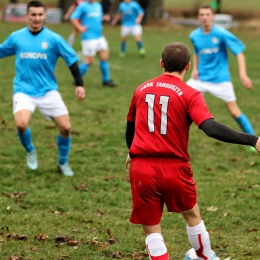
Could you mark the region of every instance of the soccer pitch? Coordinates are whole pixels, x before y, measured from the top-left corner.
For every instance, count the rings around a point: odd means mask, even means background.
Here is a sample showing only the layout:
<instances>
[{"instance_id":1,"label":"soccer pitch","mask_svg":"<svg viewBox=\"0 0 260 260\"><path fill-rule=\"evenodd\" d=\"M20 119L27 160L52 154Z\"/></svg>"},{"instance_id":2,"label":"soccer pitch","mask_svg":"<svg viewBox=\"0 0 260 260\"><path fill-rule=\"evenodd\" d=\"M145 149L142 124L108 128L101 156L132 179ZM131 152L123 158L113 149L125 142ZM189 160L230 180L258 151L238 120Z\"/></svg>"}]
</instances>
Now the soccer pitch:
<instances>
[{"instance_id":1,"label":"soccer pitch","mask_svg":"<svg viewBox=\"0 0 260 260\"><path fill-rule=\"evenodd\" d=\"M0 60L0 78L1 82L0 95L0 117L2 123L0 129L0 191L0 220L1 224L0 243L1 247L0 258L21 257L26 260L55 259L91 260L120 258L125 259L147 259L143 234L140 226L132 225L129 221L131 210L131 197L128 173L124 167L127 150L124 138L127 111L134 89L143 82L160 74L159 59L163 48L168 42L179 41L191 47L188 36L193 27L174 26L161 23L156 26L145 26L143 36L147 55L144 59L139 57L134 39L130 37L127 44L127 58L118 58L120 42L120 28L105 25L104 32L110 47L111 78L119 84L116 88L104 88L101 84L101 78L97 59L85 77L86 99L81 103L77 102L72 84L72 77L63 60L59 61L55 72L62 96L70 112L72 128L72 146L69 162L76 175L71 178L62 177L56 170L57 151L56 144L57 131L52 122L46 121L37 110L32 117L30 125L34 143L38 152L39 168L34 172L27 169L25 162L25 153L17 138L12 113L12 80L15 74L13 57ZM247 152L247 147L222 143L208 137L194 125L191 128L189 148L194 176L198 189L198 200L204 221L211 236L212 248L221 259L259 259L259 240L260 233L259 228L260 173L259 154ZM236 29L231 30L248 46L245 52L248 74L254 83L254 89L250 91L245 90L239 80L236 59L230 54L231 73L239 105L244 113L249 117L257 134L260 135L259 99L260 95L259 58L259 29ZM167 213L165 209L162 221L162 229L170 254L170 259L182 259L189 248L185 223L180 215ZM205 95L206 101L216 120L238 130L237 124L229 115L223 103L210 95ZM25 25L1 22L0 43L13 31ZM67 39L72 29L71 24L47 25ZM76 51L80 51L80 41L78 38L74 47ZM188 71L185 80L191 75Z\"/></svg>"}]
</instances>

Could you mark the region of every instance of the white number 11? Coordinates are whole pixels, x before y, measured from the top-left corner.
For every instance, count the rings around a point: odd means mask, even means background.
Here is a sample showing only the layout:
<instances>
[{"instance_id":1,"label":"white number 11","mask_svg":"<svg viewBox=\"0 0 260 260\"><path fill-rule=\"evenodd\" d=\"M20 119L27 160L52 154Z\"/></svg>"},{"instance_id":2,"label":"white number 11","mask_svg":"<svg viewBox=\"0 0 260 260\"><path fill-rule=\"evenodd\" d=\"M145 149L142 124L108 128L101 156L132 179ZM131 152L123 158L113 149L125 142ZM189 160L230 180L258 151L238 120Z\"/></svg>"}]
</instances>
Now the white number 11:
<instances>
[{"instance_id":1,"label":"white number 11","mask_svg":"<svg viewBox=\"0 0 260 260\"><path fill-rule=\"evenodd\" d=\"M168 108L169 96L160 96L159 101L160 106L161 104L161 119L160 132L162 135L166 135L167 133L167 116ZM148 104L148 126L149 132L155 132L154 119L154 106L155 94L146 94L145 102Z\"/></svg>"}]
</instances>

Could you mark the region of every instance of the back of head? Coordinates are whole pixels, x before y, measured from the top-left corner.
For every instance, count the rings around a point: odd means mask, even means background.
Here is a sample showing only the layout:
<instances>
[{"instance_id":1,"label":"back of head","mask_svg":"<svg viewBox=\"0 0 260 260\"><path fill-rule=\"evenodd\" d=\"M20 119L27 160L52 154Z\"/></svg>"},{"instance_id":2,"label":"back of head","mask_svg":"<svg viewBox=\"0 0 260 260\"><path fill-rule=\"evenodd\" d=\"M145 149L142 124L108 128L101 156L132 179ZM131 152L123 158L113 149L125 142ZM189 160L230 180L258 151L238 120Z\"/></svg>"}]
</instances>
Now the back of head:
<instances>
[{"instance_id":1,"label":"back of head","mask_svg":"<svg viewBox=\"0 0 260 260\"><path fill-rule=\"evenodd\" d=\"M170 72L182 72L190 61L190 51L188 47L182 43L178 42L172 42L165 46L162 53L162 59L164 66L165 71Z\"/></svg>"},{"instance_id":2,"label":"back of head","mask_svg":"<svg viewBox=\"0 0 260 260\"><path fill-rule=\"evenodd\" d=\"M28 3L27 6L27 13L31 6L32 7L43 7L44 9L44 6L42 2L38 1L32 1Z\"/></svg>"}]
</instances>

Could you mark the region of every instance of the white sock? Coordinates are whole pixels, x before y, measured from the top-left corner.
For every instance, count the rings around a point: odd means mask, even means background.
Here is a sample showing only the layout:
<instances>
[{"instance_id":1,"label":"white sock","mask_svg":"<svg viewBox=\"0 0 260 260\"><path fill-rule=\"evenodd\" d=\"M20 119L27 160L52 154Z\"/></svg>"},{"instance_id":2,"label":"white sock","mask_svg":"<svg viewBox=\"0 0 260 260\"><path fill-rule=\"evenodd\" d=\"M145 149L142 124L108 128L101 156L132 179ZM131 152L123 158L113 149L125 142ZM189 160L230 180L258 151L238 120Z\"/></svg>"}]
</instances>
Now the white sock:
<instances>
[{"instance_id":1,"label":"white sock","mask_svg":"<svg viewBox=\"0 0 260 260\"><path fill-rule=\"evenodd\" d=\"M68 40L68 44L71 46L72 46L74 42L76 37L75 36L73 33L71 34L70 35Z\"/></svg>"},{"instance_id":2,"label":"white sock","mask_svg":"<svg viewBox=\"0 0 260 260\"><path fill-rule=\"evenodd\" d=\"M211 249L210 238L203 221L200 221L202 222L198 225L194 227L188 227L187 225L187 230L189 241L191 245L195 250L198 257L198 260L204 260L205 258L209 260L211 259Z\"/></svg>"},{"instance_id":3,"label":"white sock","mask_svg":"<svg viewBox=\"0 0 260 260\"><path fill-rule=\"evenodd\" d=\"M145 240L146 245L149 252L149 255L154 256L154 257L163 255L167 253L167 249L163 239L162 235L158 233L153 233L149 235L148 235Z\"/></svg>"}]
</instances>

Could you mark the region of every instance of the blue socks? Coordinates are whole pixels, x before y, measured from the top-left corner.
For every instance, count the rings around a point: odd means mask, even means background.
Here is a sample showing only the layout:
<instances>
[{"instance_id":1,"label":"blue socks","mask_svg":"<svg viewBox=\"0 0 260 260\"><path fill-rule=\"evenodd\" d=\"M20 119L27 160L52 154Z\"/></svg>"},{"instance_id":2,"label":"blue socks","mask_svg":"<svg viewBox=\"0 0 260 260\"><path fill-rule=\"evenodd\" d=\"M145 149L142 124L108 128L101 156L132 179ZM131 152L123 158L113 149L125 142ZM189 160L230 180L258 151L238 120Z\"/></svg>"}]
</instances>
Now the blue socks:
<instances>
[{"instance_id":1,"label":"blue socks","mask_svg":"<svg viewBox=\"0 0 260 260\"><path fill-rule=\"evenodd\" d=\"M241 112L240 116L235 119L244 132L250 134L255 134L252 126L250 122L246 116L242 113Z\"/></svg>"},{"instance_id":2,"label":"blue socks","mask_svg":"<svg viewBox=\"0 0 260 260\"><path fill-rule=\"evenodd\" d=\"M58 155L58 163L62 165L66 163L67 163L70 150L71 141L71 137L66 138L62 137L58 134L57 137Z\"/></svg>"},{"instance_id":3,"label":"blue socks","mask_svg":"<svg viewBox=\"0 0 260 260\"><path fill-rule=\"evenodd\" d=\"M138 43L137 41L138 50L142 49L143 47L143 43L144 42L140 41Z\"/></svg>"},{"instance_id":4,"label":"blue socks","mask_svg":"<svg viewBox=\"0 0 260 260\"><path fill-rule=\"evenodd\" d=\"M102 78L103 82L108 82L110 79L110 70L109 63L106 61L104 61L100 60L100 69L102 74Z\"/></svg>"},{"instance_id":5,"label":"blue socks","mask_svg":"<svg viewBox=\"0 0 260 260\"><path fill-rule=\"evenodd\" d=\"M27 152L30 152L34 150L35 149L32 143L31 136L31 132L29 127L27 127L25 132L21 134L22 133L17 132L17 134L21 143L24 147Z\"/></svg>"},{"instance_id":6,"label":"blue socks","mask_svg":"<svg viewBox=\"0 0 260 260\"><path fill-rule=\"evenodd\" d=\"M124 53L126 52L126 42L125 41L123 42L122 40L121 45L121 52Z\"/></svg>"},{"instance_id":7,"label":"blue socks","mask_svg":"<svg viewBox=\"0 0 260 260\"><path fill-rule=\"evenodd\" d=\"M82 77L85 75L88 70L89 66L89 65L84 62L82 62L79 67L80 73Z\"/></svg>"}]
</instances>

